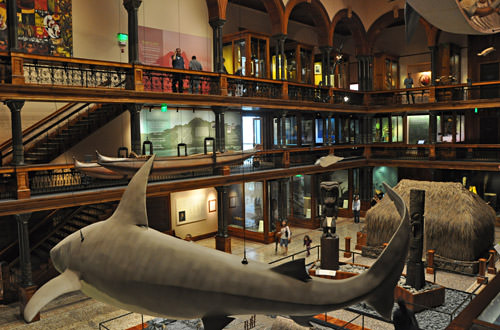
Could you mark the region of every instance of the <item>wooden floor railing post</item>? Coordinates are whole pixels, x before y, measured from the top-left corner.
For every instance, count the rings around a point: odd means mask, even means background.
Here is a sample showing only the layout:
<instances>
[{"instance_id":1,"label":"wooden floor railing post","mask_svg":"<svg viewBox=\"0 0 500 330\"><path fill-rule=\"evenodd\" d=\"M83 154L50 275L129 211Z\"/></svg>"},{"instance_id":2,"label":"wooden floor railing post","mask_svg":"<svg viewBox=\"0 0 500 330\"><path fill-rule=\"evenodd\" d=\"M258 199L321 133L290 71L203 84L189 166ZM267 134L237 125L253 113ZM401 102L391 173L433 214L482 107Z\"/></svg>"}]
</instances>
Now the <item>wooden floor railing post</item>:
<instances>
[{"instance_id":1,"label":"wooden floor railing post","mask_svg":"<svg viewBox=\"0 0 500 330\"><path fill-rule=\"evenodd\" d=\"M346 258L350 258L352 255L350 248L351 238L352 237L345 237L345 248L344 257Z\"/></svg>"},{"instance_id":2,"label":"wooden floor railing post","mask_svg":"<svg viewBox=\"0 0 500 330\"><path fill-rule=\"evenodd\" d=\"M496 275L497 272L495 264L496 258L496 252L493 248L492 250L489 250L489 257L488 270L488 274L491 274Z\"/></svg>"},{"instance_id":3,"label":"wooden floor railing post","mask_svg":"<svg viewBox=\"0 0 500 330\"><path fill-rule=\"evenodd\" d=\"M429 274L434 274L434 260L435 250L431 249L427 251L427 262L426 273Z\"/></svg>"}]
</instances>

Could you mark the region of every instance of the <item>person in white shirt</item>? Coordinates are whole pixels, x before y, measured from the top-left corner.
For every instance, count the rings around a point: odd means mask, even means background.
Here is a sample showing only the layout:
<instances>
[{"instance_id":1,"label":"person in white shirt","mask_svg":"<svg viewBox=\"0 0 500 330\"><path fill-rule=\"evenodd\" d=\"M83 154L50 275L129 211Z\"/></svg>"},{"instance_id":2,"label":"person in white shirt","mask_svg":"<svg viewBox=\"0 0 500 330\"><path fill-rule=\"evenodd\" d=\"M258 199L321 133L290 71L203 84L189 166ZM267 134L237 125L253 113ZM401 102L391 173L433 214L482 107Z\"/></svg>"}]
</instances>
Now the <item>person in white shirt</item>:
<instances>
[{"instance_id":1,"label":"person in white shirt","mask_svg":"<svg viewBox=\"0 0 500 330\"><path fill-rule=\"evenodd\" d=\"M286 222L287 221L282 221L281 230L280 242L280 246L285 249L284 254L286 255L288 251L288 244L291 238L291 232L289 227Z\"/></svg>"},{"instance_id":2,"label":"person in white shirt","mask_svg":"<svg viewBox=\"0 0 500 330\"><path fill-rule=\"evenodd\" d=\"M359 195L355 195L352 205L352 209L354 214L354 223L359 223L360 215L360 202Z\"/></svg>"}]
</instances>

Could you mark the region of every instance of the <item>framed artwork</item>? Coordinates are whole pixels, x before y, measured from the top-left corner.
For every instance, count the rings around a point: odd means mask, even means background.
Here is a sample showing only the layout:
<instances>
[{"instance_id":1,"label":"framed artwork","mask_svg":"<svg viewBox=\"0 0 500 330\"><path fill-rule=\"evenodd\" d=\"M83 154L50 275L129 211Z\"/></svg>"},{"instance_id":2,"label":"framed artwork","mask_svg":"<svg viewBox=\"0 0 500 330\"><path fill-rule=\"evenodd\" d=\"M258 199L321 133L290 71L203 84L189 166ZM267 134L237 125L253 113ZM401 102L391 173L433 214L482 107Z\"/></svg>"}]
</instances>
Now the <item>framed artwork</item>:
<instances>
[{"instance_id":1,"label":"framed artwork","mask_svg":"<svg viewBox=\"0 0 500 330\"><path fill-rule=\"evenodd\" d=\"M209 200L208 202L208 206L209 212L215 212L216 210L216 201L214 198L213 200Z\"/></svg>"},{"instance_id":2,"label":"framed artwork","mask_svg":"<svg viewBox=\"0 0 500 330\"><path fill-rule=\"evenodd\" d=\"M234 208L236 207L237 197L238 196L230 196L229 199L229 208Z\"/></svg>"},{"instance_id":3,"label":"framed artwork","mask_svg":"<svg viewBox=\"0 0 500 330\"><path fill-rule=\"evenodd\" d=\"M178 214L178 222L181 223L186 221L186 216L185 211L179 211Z\"/></svg>"},{"instance_id":4,"label":"framed artwork","mask_svg":"<svg viewBox=\"0 0 500 330\"><path fill-rule=\"evenodd\" d=\"M314 73L317 74L321 74L321 65L319 64L315 64L314 67Z\"/></svg>"}]
</instances>

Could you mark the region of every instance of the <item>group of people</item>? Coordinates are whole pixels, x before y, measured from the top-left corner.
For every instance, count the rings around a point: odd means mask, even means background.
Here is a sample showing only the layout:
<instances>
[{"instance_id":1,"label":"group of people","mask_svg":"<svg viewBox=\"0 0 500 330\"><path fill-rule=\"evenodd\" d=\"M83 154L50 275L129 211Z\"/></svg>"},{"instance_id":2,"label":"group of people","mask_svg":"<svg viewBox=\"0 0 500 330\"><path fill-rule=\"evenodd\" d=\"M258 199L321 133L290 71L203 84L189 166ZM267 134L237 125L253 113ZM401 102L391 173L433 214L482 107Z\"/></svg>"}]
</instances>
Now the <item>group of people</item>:
<instances>
[{"instance_id":1,"label":"group of people","mask_svg":"<svg viewBox=\"0 0 500 330\"><path fill-rule=\"evenodd\" d=\"M174 92L183 93L184 82L183 84L184 75L180 73L174 73L172 81L172 91ZM175 69L185 69L184 59L180 48L177 48L174 55L172 55L172 67ZM191 93L198 94L200 91L200 85L201 81L199 77L193 74L190 79L190 89ZM197 60L196 56L193 55L189 64L189 70L198 71L203 71L202 64Z\"/></svg>"}]
</instances>

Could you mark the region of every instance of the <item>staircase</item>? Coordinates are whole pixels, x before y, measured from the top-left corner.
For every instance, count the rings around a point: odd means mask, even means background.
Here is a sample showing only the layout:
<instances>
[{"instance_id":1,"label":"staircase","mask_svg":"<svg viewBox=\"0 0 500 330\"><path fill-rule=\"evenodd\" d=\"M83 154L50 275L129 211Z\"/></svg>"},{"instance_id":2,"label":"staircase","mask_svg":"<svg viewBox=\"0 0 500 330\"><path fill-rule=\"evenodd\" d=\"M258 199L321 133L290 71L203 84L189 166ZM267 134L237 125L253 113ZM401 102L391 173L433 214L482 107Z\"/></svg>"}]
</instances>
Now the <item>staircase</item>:
<instances>
[{"instance_id":1,"label":"staircase","mask_svg":"<svg viewBox=\"0 0 500 330\"><path fill-rule=\"evenodd\" d=\"M42 233L33 233L32 237L37 237L36 241L32 239L30 244L33 282L40 286L58 274L51 263L50 256L50 250L62 240L69 235L80 230L82 228L93 223L107 219L116 208L117 202L87 205L71 209L69 216L65 217L60 215L67 214L67 211L58 215L54 215L50 228ZM21 272L19 265L19 257L18 255L12 260L6 260L9 264L12 279L11 283L19 283Z\"/></svg>"},{"instance_id":2,"label":"staircase","mask_svg":"<svg viewBox=\"0 0 500 330\"><path fill-rule=\"evenodd\" d=\"M81 111L71 118L68 118L58 124L49 131L42 132L35 142L25 148L25 155L24 159L26 164L47 163L51 161L63 153L119 115L126 109L122 105L105 104L99 106L87 107Z\"/></svg>"}]
</instances>

